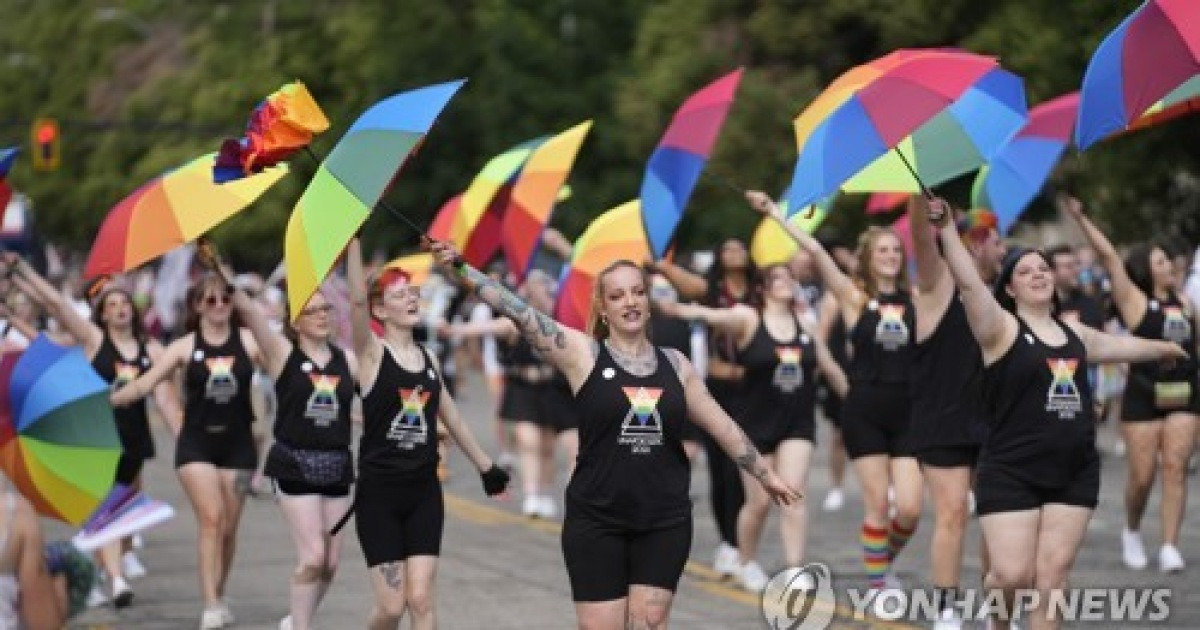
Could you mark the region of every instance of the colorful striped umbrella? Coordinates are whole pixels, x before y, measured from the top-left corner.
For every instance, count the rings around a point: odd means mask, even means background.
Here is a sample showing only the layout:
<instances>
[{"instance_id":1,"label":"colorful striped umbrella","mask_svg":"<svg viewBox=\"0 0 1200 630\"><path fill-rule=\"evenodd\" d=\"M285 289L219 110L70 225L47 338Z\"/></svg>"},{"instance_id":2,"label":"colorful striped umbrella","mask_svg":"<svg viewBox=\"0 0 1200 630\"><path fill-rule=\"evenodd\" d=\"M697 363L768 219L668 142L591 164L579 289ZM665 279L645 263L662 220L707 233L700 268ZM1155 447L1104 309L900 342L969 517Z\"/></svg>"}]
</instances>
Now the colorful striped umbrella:
<instances>
[{"instance_id":1,"label":"colorful striped umbrella","mask_svg":"<svg viewBox=\"0 0 1200 630\"><path fill-rule=\"evenodd\" d=\"M1103 40L1090 61L1084 76L1074 140L1082 151L1104 138L1126 129L1135 121L1151 110L1158 111L1200 96L1200 3L1195 0L1148 0L1131 14Z\"/></svg>"},{"instance_id":2,"label":"colorful striped umbrella","mask_svg":"<svg viewBox=\"0 0 1200 630\"><path fill-rule=\"evenodd\" d=\"M1072 135L1079 101L1079 93L1070 93L1034 107L1025 126L1005 144L989 163L980 170L975 180L972 193L972 206L988 208L997 215L999 222L998 229L1002 234L1007 232L1042 188L1064 151Z\"/></svg>"},{"instance_id":3,"label":"colorful striped umbrella","mask_svg":"<svg viewBox=\"0 0 1200 630\"><path fill-rule=\"evenodd\" d=\"M459 80L412 90L392 96L373 105L355 121L324 161L298 202L289 220L285 240L285 262L287 271L290 312L296 317L340 256L346 244L359 229L390 186L411 153L424 138L441 112L466 81Z\"/></svg>"},{"instance_id":4,"label":"colorful striped umbrella","mask_svg":"<svg viewBox=\"0 0 1200 630\"><path fill-rule=\"evenodd\" d=\"M490 160L473 180L462 194L452 222L448 240L456 245L465 261L472 266L481 267L487 264L500 248L500 231L504 212L509 205L512 185L529 157L547 138L540 137L522 143L505 151Z\"/></svg>"},{"instance_id":5,"label":"colorful striped umbrella","mask_svg":"<svg viewBox=\"0 0 1200 630\"><path fill-rule=\"evenodd\" d=\"M216 154L209 154L198 158L147 183L112 208L100 227L85 266L85 277L90 278L129 271L188 242L195 240L253 202L287 173L287 164L281 164L250 176L222 184L214 183L213 174Z\"/></svg>"},{"instance_id":6,"label":"colorful striped umbrella","mask_svg":"<svg viewBox=\"0 0 1200 630\"><path fill-rule=\"evenodd\" d=\"M571 128L546 141L535 149L526 161L513 187L509 205L503 215L501 240L509 270L514 274L518 282L523 282L543 233L550 220L553 208L573 164L579 149L592 124L590 120Z\"/></svg>"},{"instance_id":7,"label":"colorful striped umbrella","mask_svg":"<svg viewBox=\"0 0 1200 630\"><path fill-rule=\"evenodd\" d=\"M308 146L315 135L328 129L329 121L303 83L297 81L284 86L264 99L252 113L243 138L226 140L222 145L213 171L214 181L222 183L260 172L265 168L275 165Z\"/></svg>"},{"instance_id":8,"label":"colorful striped umbrella","mask_svg":"<svg viewBox=\"0 0 1200 630\"><path fill-rule=\"evenodd\" d=\"M848 192L918 192L920 187L894 149L902 152L924 183L931 185L978 168L1022 125L1027 115L1023 85L1019 78L999 68L994 59L961 51L933 50L925 51L901 51L887 57L884 70L858 71L854 81L834 82L839 94L813 103L817 111L802 113L796 122L799 155L790 188L789 206L800 209L841 189Z\"/></svg>"},{"instance_id":9,"label":"colorful striped umbrella","mask_svg":"<svg viewBox=\"0 0 1200 630\"><path fill-rule=\"evenodd\" d=\"M799 246L787 231L772 218L764 217L755 230L750 242L750 252L755 264L761 268L771 264L789 261L798 251ZM826 219L836 197L832 196L805 211L791 215L788 220L807 233L814 233Z\"/></svg>"},{"instance_id":10,"label":"colorful striped umbrella","mask_svg":"<svg viewBox=\"0 0 1200 630\"><path fill-rule=\"evenodd\" d=\"M12 197L12 189L7 181L8 174L20 150L19 146L0 150L0 223L3 223L3 216L8 204Z\"/></svg>"},{"instance_id":11,"label":"colorful striped umbrella","mask_svg":"<svg viewBox=\"0 0 1200 630\"><path fill-rule=\"evenodd\" d=\"M644 231L640 200L632 200L605 212L594 220L574 243L574 252L569 265L565 267L559 285L555 309L555 319L561 323L581 331L586 330L596 278L603 269L616 260L625 259L639 265L649 259L651 250Z\"/></svg>"},{"instance_id":12,"label":"colorful striped umbrella","mask_svg":"<svg viewBox=\"0 0 1200 630\"><path fill-rule=\"evenodd\" d=\"M865 210L868 215L877 214L884 214L893 211L908 200L911 194L907 192L876 192L871 194L866 203Z\"/></svg>"},{"instance_id":13,"label":"colorful striped umbrella","mask_svg":"<svg viewBox=\"0 0 1200 630\"><path fill-rule=\"evenodd\" d=\"M649 236L655 258L662 258L666 252L702 170L709 157L732 102L744 70L739 69L717 80L689 97L677 111L660 142L648 162L640 193L646 232Z\"/></svg>"}]
</instances>

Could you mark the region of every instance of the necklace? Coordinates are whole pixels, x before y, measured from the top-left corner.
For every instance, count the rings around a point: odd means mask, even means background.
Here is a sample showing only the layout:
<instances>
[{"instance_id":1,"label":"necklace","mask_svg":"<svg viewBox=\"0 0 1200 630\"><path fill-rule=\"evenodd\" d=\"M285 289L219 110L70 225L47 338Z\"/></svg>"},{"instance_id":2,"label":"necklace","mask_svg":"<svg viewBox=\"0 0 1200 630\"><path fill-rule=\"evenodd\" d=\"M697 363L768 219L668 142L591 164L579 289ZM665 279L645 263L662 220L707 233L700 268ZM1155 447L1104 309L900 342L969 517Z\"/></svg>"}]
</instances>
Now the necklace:
<instances>
[{"instance_id":1,"label":"necklace","mask_svg":"<svg viewBox=\"0 0 1200 630\"><path fill-rule=\"evenodd\" d=\"M628 372L637 376L647 376L654 373L657 368L657 356L651 347L649 354L641 353L635 355L631 355L624 353L613 346L608 339L605 339L605 346L609 351L610 355L617 364Z\"/></svg>"}]
</instances>

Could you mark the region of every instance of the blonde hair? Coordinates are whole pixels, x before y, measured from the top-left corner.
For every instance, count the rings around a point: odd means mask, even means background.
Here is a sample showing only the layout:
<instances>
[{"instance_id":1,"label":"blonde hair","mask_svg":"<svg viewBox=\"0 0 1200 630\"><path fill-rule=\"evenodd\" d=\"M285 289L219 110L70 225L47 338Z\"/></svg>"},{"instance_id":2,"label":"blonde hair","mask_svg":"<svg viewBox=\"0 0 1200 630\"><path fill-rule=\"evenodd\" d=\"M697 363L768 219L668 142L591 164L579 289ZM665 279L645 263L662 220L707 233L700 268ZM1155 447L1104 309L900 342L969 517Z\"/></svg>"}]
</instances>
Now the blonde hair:
<instances>
[{"instance_id":1,"label":"blonde hair","mask_svg":"<svg viewBox=\"0 0 1200 630\"><path fill-rule=\"evenodd\" d=\"M880 292L878 286L871 263L871 259L874 248L880 238L886 235L892 236L901 246L902 259L896 282L896 291L903 292L908 291L907 264L907 255L903 247L903 242L895 231L888 227L870 226L859 236L856 254L857 264L857 283L863 291L873 298L878 296Z\"/></svg>"},{"instance_id":2,"label":"blonde hair","mask_svg":"<svg viewBox=\"0 0 1200 630\"><path fill-rule=\"evenodd\" d=\"M597 275L593 290L592 298L586 332L599 342L609 337L610 331L607 321L602 317L604 298L604 280L611 273L620 268L629 268L638 272L647 291L651 285L649 275L643 267L627 259L620 259L609 264Z\"/></svg>"}]
</instances>

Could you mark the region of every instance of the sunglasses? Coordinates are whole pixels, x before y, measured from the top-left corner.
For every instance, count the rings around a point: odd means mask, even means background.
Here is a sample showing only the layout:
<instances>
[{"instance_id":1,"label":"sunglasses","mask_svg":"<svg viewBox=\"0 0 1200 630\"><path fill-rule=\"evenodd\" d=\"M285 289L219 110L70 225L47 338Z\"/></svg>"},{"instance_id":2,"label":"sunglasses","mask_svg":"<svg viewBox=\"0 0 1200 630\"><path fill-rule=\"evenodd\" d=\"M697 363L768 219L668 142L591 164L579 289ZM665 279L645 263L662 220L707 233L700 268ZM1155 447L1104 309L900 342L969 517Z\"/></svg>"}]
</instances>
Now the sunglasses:
<instances>
[{"instance_id":1,"label":"sunglasses","mask_svg":"<svg viewBox=\"0 0 1200 630\"><path fill-rule=\"evenodd\" d=\"M330 303L322 306L306 308L300 311L300 315L309 316L320 315L322 314L327 315L333 312L334 308Z\"/></svg>"},{"instance_id":2,"label":"sunglasses","mask_svg":"<svg viewBox=\"0 0 1200 630\"><path fill-rule=\"evenodd\" d=\"M204 304L210 307L218 305L227 305L231 303L231 297L225 293L221 295L210 295L204 298Z\"/></svg>"}]
</instances>

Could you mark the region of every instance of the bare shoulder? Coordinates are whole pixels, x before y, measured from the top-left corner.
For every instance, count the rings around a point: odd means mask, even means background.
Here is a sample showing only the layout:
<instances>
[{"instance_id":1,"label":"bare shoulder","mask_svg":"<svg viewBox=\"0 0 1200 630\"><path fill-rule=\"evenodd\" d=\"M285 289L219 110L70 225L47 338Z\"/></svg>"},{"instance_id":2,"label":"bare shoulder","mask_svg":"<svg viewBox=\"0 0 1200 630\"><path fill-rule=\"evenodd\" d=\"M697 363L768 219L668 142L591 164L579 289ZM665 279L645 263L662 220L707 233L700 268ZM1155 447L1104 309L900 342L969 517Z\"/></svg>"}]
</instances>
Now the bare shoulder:
<instances>
[{"instance_id":1,"label":"bare shoulder","mask_svg":"<svg viewBox=\"0 0 1200 630\"><path fill-rule=\"evenodd\" d=\"M679 350L672 348L661 348L675 372L682 383L686 383L691 371L690 363L684 355Z\"/></svg>"}]
</instances>

